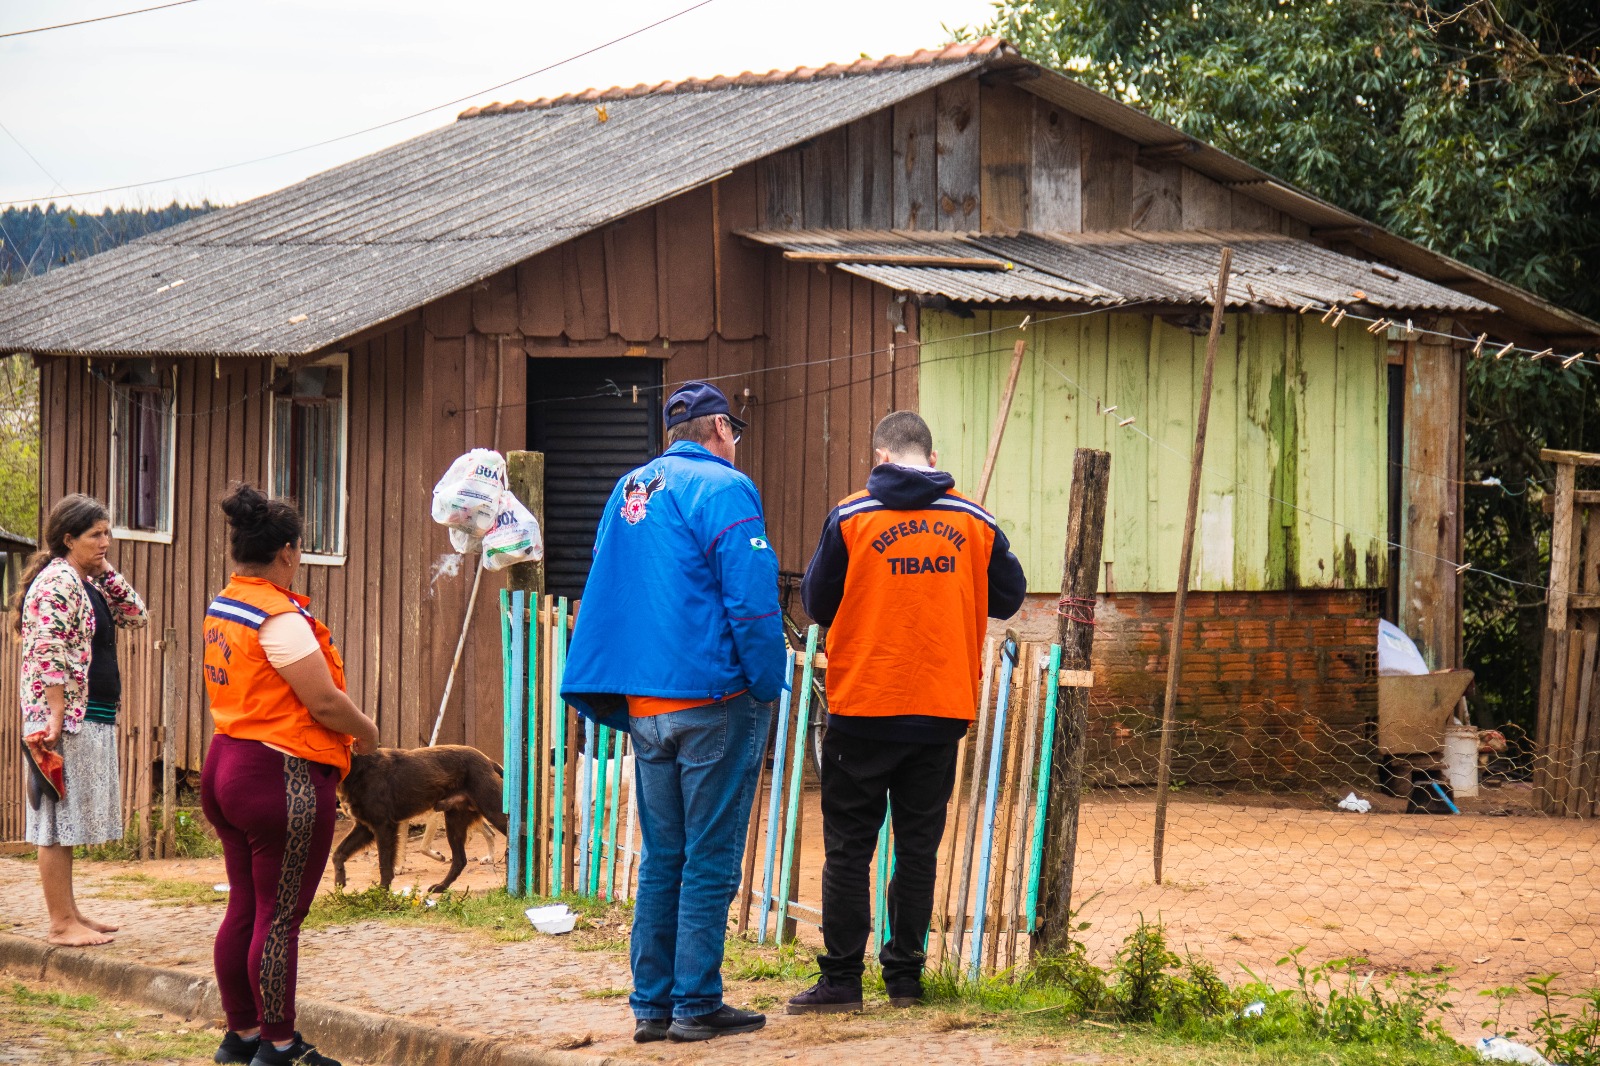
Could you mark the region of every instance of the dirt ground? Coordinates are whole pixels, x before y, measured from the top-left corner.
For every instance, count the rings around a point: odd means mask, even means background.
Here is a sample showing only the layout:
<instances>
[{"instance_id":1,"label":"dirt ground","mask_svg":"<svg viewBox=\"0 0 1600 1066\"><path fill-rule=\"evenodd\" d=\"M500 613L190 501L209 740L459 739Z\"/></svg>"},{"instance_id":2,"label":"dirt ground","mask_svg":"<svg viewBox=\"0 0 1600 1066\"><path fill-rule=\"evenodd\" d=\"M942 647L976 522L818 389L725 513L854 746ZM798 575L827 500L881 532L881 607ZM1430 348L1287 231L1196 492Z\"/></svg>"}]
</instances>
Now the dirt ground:
<instances>
[{"instance_id":1,"label":"dirt ground","mask_svg":"<svg viewBox=\"0 0 1600 1066\"><path fill-rule=\"evenodd\" d=\"M1600 985L1600 824L1545 817L1535 812L1527 784L1508 783L1461 802L1461 816L1406 815L1404 800L1362 792L1375 808L1366 815L1335 810L1338 796L1231 793L1199 788L1175 792L1169 807L1163 882L1155 885L1153 868L1154 798L1150 789L1099 790L1083 799L1073 905L1090 928L1082 934L1093 960L1106 965L1140 918L1164 923L1173 948L1210 960L1231 981L1247 980L1245 969L1285 986L1295 980L1294 967L1277 963L1298 947L1306 964L1360 956L1381 974L1447 970L1457 990L1451 1026L1461 1035L1476 1037L1493 1004L1476 993L1553 972L1569 990ZM820 899L820 817L813 792L805 816L800 900ZM815 944L817 932L801 925L801 941ZM1532 1002L1513 1008L1507 1018L1522 1019Z\"/></svg>"}]
</instances>

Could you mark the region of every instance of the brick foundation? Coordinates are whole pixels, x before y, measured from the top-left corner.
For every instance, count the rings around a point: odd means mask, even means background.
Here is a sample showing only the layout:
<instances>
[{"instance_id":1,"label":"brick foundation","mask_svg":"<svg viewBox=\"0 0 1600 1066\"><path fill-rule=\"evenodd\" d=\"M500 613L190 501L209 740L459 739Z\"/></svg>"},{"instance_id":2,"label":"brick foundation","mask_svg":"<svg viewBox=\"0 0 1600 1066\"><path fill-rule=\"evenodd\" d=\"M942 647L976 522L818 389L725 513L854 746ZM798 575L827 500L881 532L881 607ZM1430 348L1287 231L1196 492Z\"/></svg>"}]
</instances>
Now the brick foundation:
<instances>
[{"instance_id":1,"label":"brick foundation","mask_svg":"<svg viewBox=\"0 0 1600 1066\"><path fill-rule=\"evenodd\" d=\"M1195 782L1251 782L1276 788L1319 781L1359 783L1372 777L1370 726L1377 713L1376 652L1380 593L1367 590L1301 590L1292 592L1189 593L1177 709L1179 730L1173 776ZM1174 597L1172 593L1122 593L1099 598L1094 663L1097 684L1091 695L1088 764L1096 784L1143 784L1154 780ZM1026 640L1056 639L1056 596L1032 595L1010 625Z\"/></svg>"}]
</instances>

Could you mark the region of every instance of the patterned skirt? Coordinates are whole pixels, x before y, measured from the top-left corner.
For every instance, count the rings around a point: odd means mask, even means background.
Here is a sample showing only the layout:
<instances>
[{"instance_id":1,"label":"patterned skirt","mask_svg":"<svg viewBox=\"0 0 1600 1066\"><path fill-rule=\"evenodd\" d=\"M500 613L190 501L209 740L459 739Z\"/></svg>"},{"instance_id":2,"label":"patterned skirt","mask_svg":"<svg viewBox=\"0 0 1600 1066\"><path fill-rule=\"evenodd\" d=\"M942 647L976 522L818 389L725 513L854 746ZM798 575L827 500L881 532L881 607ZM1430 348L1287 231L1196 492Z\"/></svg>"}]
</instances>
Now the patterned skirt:
<instances>
[{"instance_id":1,"label":"patterned skirt","mask_svg":"<svg viewBox=\"0 0 1600 1066\"><path fill-rule=\"evenodd\" d=\"M94 845L121 839L124 834L120 808L120 779L115 724L85 720L77 734L63 733L59 747L64 761L66 797L58 802L46 789L35 800L34 789L27 789L26 840L37 846ZM33 773L24 760L24 773Z\"/></svg>"}]
</instances>

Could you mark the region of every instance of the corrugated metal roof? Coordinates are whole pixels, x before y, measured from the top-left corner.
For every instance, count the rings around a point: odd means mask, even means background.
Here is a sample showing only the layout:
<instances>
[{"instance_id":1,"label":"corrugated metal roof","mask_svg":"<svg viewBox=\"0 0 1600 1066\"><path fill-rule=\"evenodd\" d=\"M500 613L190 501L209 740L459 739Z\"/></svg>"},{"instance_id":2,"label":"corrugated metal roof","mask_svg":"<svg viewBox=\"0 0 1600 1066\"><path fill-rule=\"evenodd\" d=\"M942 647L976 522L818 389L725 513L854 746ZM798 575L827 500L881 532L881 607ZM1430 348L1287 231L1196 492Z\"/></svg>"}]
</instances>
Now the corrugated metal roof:
<instances>
[{"instance_id":1,"label":"corrugated metal roof","mask_svg":"<svg viewBox=\"0 0 1600 1066\"><path fill-rule=\"evenodd\" d=\"M1362 303L1388 311L1493 312L1494 305L1378 264L1367 263L1302 240L1253 232L1197 231L993 235L881 231L817 231L802 233L772 231L746 234L753 240L789 251L828 255L842 269L895 289L972 302L1080 302L1093 305L1158 304L1209 304L1222 246L1234 249L1227 303L1235 308L1257 304L1295 310L1311 301L1321 305ZM961 269L859 262L864 259L897 255L960 256L986 253L1010 269Z\"/></svg>"},{"instance_id":2,"label":"corrugated metal roof","mask_svg":"<svg viewBox=\"0 0 1600 1066\"><path fill-rule=\"evenodd\" d=\"M1396 306L1464 310L1498 306L1508 334L1569 338L1575 344L1600 336L1600 324L1364 221L1078 81L1027 61L1007 42L988 38L911 55L822 67L618 88L469 110L459 122L253 200L0 291L0 350L69 354L299 354L313 352L468 285L575 236L976 69L1021 72L1017 86L1147 147L1183 146L1182 164L1311 225L1343 230L1341 239L1417 275L1392 292L1375 279L1359 288ZM1115 299L1097 294L1107 281L1185 266L1151 261L1151 253L1080 253L1100 256L1096 285L1074 280L1090 303ZM874 279L966 299L970 280L877 263ZM1039 299L1065 283L1053 270L1025 269L1020 261L1007 280L988 283L1016 300ZM1327 282L1328 260L1294 261L1300 280L1269 272L1245 283L1285 300L1294 285ZM1454 299L1439 296L1440 285L1452 286Z\"/></svg>"},{"instance_id":3,"label":"corrugated metal roof","mask_svg":"<svg viewBox=\"0 0 1600 1066\"><path fill-rule=\"evenodd\" d=\"M63 354L301 354L315 351L498 272L590 229L703 184L734 169L967 73L982 62L981 56L910 66L872 74L735 86L715 91L652 94L610 102L605 123L586 102L481 116L444 127L231 209L222 210L0 291L0 350Z\"/></svg>"},{"instance_id":4,"label":"corrugated metal roof","mask_svg":"<svg viewBox=\"0 0 1600 1066\"><path fill-rule=\"evenodd\" d=\"M37 549L37 542L32 538L12 533L0 526L0 552L7 553L30 553Z\"/></svg>"}]
</instances>

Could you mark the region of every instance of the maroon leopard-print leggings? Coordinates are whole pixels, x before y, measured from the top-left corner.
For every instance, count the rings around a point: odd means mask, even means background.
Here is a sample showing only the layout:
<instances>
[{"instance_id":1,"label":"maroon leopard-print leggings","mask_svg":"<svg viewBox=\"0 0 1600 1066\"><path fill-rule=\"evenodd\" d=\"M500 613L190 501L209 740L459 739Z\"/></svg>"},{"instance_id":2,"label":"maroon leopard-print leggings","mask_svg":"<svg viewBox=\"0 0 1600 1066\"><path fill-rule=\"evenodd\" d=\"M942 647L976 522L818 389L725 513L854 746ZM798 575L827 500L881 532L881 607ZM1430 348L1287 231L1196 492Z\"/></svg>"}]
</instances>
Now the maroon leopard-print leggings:
<instances>
[{"instance_id":1,"label":"maroon leopard-print leggings","mask_svg":"<svg viewBox=\"0 0 1600 1066\"><path fill-rule=\"evenodd\" d=\"M222 841L230 892L227 909L214 943L214 966L229 1029L236 1032L259 1027L264 1040L279 1042L293 1039L299 930L314 897L329 856L334 831L338 774L335 768L284 754L259 742L216 735L204 763L201 794L204 811Z\"/></svg>"}]
</instances>

